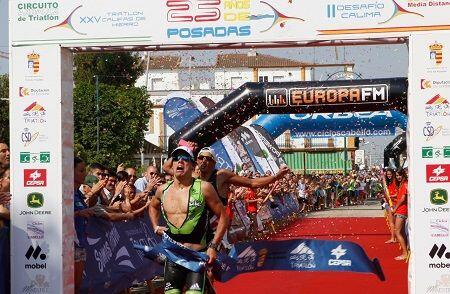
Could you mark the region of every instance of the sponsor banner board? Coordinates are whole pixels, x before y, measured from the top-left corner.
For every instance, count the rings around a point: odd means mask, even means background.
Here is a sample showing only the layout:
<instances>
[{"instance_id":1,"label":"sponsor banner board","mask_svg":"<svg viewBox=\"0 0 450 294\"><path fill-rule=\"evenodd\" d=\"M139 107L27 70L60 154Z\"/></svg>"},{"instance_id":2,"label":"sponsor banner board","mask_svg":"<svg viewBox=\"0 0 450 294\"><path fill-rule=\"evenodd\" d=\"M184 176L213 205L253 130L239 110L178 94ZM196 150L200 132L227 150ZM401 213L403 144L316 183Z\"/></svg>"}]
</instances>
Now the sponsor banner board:
<instances>
[{"instance_id":1,"label":"sponsor banner board","mask_svg":"<svg viewBox=\"0 0 450 294\"><path fill-rule=\"evenodd\" d=\"M134 249L132 245L137 244L152 247L159 243L161 238L153 232L148 215L144 213L144 216L130 221L122 222L112 222L106 221L100 218L93 218L89 221L86 231L87 238L85 271L86 276L81 287L81 293L91 293L95 294L110 293L117 293L124 289L131 287L135 280L142 281L150 279L156 275L163 276L163 266L148 259L141 252Z\"/></svg>"},{"instance_id":2,"label":"sponsor banner board","mask_svg":"<svg viewBox=\"0 0 450 294\"><path fill-rule=\"evenodd\" d=\"M448 73L450 62L450 34L446 33L412 35L410 39L410 65L408 102L409 134L408 150L409 158L409 214L412 258L410 264L410 281L409 285L411 293L441 293L446 286L439 282L448 274L450 251L450 243L448 242L450 205L448 199L448 192L450 188L450 148L448 143L450 138L449 115L449 105L450 89L448 79Z\"/></svg>"},{"instance_id":3,"label":"sponsor banner board","mask_svg":"<svg viewBox=\"0 0 450 294\"><path fill-rule=\"evenodd\" d=\"M272 137L278 137L286 130L291 130L291 136L298 138L312 138L327 137L350 136L364 137L365 136L387 136L394 135L396 126L406 130L406 115L399 111L386 110L388 111L343 112L315 113L277 114L264 114L258 117L253 124L259 125L266 129Z\"/></svg>"},{"instance_id":4,"label":"sponsor banner board","mask_svg":"<svg viewBox=\"0 0 450 294\"><path fill-rule=\"evenodd\" d=\"M446 1L383 0L375 1L362 1L338 0L317 1L301 0L294 1L258 0L216 0L210 1L166 0L150 2L142 0L116 1L95 1L81 0L76 2L68 0L38 1L32 2L16 0L10 2L10 18L14 29L11 36L13 45L53 43L79 44L128 44L161 45L253 42L264 42L369 38L393 36L406 36L411 32L449 29L448 18L450 11L450 3ZM301 88L295 91L301 96Z\"/></svg>"},{"instance_id":5,"label":"sponsor banner board","mask_svg":"<svg viewBox=\"0 0 450 294\"><path fill-rule=\"evenodd\" d=\"M11 173L12 183L11 192L14 196L11 205L11 217L12 221L11 232L11 253L14 259L11 276L11 293L62 293L63 278L62 245L62 208L63 198L62 194L61 135L61 49L57 46L46 46L21 47L12 49L10 84L11 157L13 162Z\"/></svg>"}]
</instances>

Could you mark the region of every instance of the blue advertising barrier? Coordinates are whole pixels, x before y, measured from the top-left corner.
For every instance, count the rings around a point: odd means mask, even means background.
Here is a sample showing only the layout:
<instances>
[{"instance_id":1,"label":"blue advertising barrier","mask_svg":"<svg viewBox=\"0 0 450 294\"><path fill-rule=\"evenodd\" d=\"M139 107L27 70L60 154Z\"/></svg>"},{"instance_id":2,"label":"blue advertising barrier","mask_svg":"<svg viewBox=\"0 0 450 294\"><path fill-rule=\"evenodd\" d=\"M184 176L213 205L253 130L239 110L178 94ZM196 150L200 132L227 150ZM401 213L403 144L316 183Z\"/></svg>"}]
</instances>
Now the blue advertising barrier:
<instances>
[{"instance_id":1,"label":"blue advertising barrier","mask_svg":"<svg viewBox=\"0 0 450 294\"><path fill-rule=\"evenodd\" d=\"M358 137L382 135L379 131L384 130L390 131L391 135L395 135L395 126L406 130L407 120L406 115L398 111L366 111L368 112L324 113L300 114L292 114L262 115L252 124L262 126L274 138L280 136L285 130L290 130L294 136L301 137L331 137L336 133L344 134L348 132L348 136L354 136Z\"/></svg>"},{"instance_id":2,"label":"blue advertising barrier","mask_svg":"<svg viewBox=\"0 0 450 294\"><path fill-rule=\"evenodd\" d=\"M279 198L280 197L273 197L274 202L272 203L275 205L271 206L269 204L269 209L270 213L272 216L273 220L278 221L278 220L282 220L284 216L283 212L284 208L282 203Z\"/></svg>"},{"instance_id":3,"label":"blue advertising barrier","mask_svg":"<svg viewBox=\"0 0 450 294\"><path fill-rule=\"evenodd\" d=\"M291 194L289 194L285 196L285 203L288 208L289 206L289 211L290 213L297 212L301 209L300 208L298 202L295 198L295 195Z\"/></svg>"},{"instance_id":4,"label":"blue advertising barrier","mask_svg":"<svg viewBox=\"0 0 450 294\"><path fill-rule=\"evenodd\" d=\"M174 131L180 129L191 121L198 117L201 113L195 104L188 100L184 98L178 97L171 97L166 103L164 107L164 119L165 123L171 127ZM218 169L223 168L233 170L234 166L227 151L223 145L221 141L218 141L211 146L216 153L217 159L217 164L216 166Z\"/></svg>"},{"instance_id":5,"label":"blue advertising barrier","mask_svg":"<svg viewBox=\"0 0 450 294\"><path fill-rule=\"evenodd\" d=\"M238 243L233 247L228 255L218 253L217 259L212 266L212 271L216 279L222 282L226 282L238 275L243 273L272 270L305 271L334 271L368 273L377 275L381 281L385 280L381 267L377 259L370 260L362 248L355 243L344 241L333 241L297 239L295 240L246 242ZM153 247L139 245L135 245L136 249L144 251L146 256L152 259L162 254L171 261L192 271L199 272L204 271L209 257L204 253L191 250L174 241L164 233L162 242Z\"/></svg>"},{"instance_id":6,"label":"blue advertising barrier","mask_svg":"<svg viewBox=\"0 0 450 294\"><path fill-rule=\"evenodd\" d=\"M245 127L240 127L232 131L224 138L215 142L211 146L216 153L217 159L216 166L217 170L222 168L232 170L239 165L239 169L243 163L247 164L249 169L255 172L262 173L269 170L273 173L277 172L281 164L284 163L281 153L272 138L258 125L253 128ZM164 108L164 122L176 131L183 127L201 115L201 111L194 102L182 97L173 97L169 96ZM214 105L214 101L209 101L209 105ZM200 101L204 101L207 97L203 97Z\"/></svg>"},{"instance_id":7,"label":"blue advertising barrier","mask_svg":"<svg viewBox=\"0 0 450 294\"><path fill-rule=\"evenodd\" d=\"M161 238L153 232L148 216L130 221L110 222L97 218L90 218L86 231L88 245L86 249L85 275L81 289L83 293L114 293L130 287L135 280L144 281L152 278L156 275L162 275L163 269L161 265L144 257L143 253L137 251L133 248L133 244L137 244L153 246L159 243Z\"/></svg>"},{"instance_id":8,"label":"blue advertising barrier","mask_svg":"<svg viewBox=\"0 0 450 294\"><path fill-rule=\"evenodd\" d=\"M273 220L281 220L285 218L291 214L291 213L299 211L299 207L296 201L293 197L295 197L294 195L290 194L281 194L281 195L273 197L274 203L273 201L274 206L272 208L269 202L266 204L269 209L270 213L272 216Z\"/></svg>"},{"instance_id":9,"label":"blue advertising barrier","mask_svg":"<svg viewBox=\"0 0 450 294\"><path fill-rule=\"evenodd\" d=\"M6 226L0 229L0 293L10 293L10 236L9 227Z\"/></svg>"}]
</instances>

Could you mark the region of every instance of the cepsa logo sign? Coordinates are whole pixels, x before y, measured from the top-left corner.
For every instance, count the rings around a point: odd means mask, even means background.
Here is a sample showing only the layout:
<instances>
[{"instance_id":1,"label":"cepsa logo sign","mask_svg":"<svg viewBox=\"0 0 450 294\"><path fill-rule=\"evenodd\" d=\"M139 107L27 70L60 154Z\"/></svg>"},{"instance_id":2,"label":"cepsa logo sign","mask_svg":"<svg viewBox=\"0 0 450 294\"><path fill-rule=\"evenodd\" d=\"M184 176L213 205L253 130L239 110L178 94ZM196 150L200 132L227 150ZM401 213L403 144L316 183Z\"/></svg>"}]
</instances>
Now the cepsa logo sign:
<instances>
[{"instance_id":1,"label":"cepsa logo sign","mask_svg":"<svg viewBox=\"0 0 450 294\"><path fill-rule=\"evenodd\" d=\"M24 186L27 187L46 187L47 185L47 170L45 169L25 169L24 172Z\"/></svg>"},{"instance_id":2,"label":"cepsa logo sign","mask_svg":"<svg viewBox=\"0 0 450 294\"><path fill-rule=\"evenodd\" d=\"M385 84L380 84L380 85L347 86L332 87L302 88L280 89L266 89L266 103L267 107L300 106L341 105L361 104L372 103L383 103L388 102L389 96L389 86Z\"/></svg>"},{"instance_id":3,"label":"cepsa logo sign","mask_svg":"<svg viewBox=\"0 0 450 294\"><path fill-rule=\"evenodd\" d=\"M450 164L443 164L439 165L427 165L426 168L426 182L429 183L435 183L450 182L449 177L450 179Z\"/></svg>"}]
</instances>

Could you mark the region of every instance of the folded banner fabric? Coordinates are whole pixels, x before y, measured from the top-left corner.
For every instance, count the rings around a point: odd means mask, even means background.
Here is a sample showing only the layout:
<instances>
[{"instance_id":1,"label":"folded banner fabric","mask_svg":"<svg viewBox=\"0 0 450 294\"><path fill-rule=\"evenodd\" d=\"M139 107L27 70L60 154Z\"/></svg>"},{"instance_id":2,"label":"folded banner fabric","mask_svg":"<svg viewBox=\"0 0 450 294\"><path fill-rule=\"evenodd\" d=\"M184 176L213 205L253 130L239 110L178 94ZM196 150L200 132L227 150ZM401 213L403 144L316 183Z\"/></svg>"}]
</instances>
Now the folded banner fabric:
<instances>
[{"instance_id":1,"label":"folded banner fabric","mask_svg":"<svg viewBox=\"0 0 450 294\"><path fill-rule=\"evenodd\" d=\"M338 271L368 273L377 275L381 281L385 280L381 267L377 259L370 260L362 248L353 242L318 240L296 239L294 240L244 242L235 244L228 255L219 253L217 258L212 267L213 274L218 281L225 282L242 273L270 270L311 271ZM176 242L164 235L161 243L153 247L139 245L135 245L135 249L144 250L146 257L152 259L159 258L163 255L170 260L192 271L197 272L205 270L208 257L205 253L193 251Z\"/></svg>"},{"instance_id":2,"label":"folded banner fabric","mask_svg":"<svg viewBox=\"0 0 450 294\"><path fill-rule=\"evenodd\" d=\"M85 275L82 286L81 293L91 293L95 294L112 293L117 293L122 290L131 287L134 280L143 281L151 279L156 275L162 275L163 271L163 267L158 262L157 255L151 260L144 257L143 252L135 251L132 244L139 244L153 246L159 243L160 237L154 233L148 217L146 216L131 221L111 222L97 218L90 218L86 231L87 236L86 255L87 257L84 269Z\"/></svg>"}]
</instances>

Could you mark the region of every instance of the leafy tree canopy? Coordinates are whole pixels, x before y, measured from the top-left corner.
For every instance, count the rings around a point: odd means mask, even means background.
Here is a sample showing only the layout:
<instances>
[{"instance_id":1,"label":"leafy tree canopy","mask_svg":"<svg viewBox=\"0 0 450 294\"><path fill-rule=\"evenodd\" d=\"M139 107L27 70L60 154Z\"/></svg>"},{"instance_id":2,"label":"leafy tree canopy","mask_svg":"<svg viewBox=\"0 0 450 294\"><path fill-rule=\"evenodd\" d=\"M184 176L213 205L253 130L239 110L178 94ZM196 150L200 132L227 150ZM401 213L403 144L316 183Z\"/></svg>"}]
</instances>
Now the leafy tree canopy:
<instances>
[{"instance_id":1,"label":"leafy tree canopy","mask_svg":"<svg viewBox=\"0 0 450 294\"><path fill-rule=\"evenodd\" d=\"M119 85L134 86L137 79L144 71L140 64L140 58L136 53L124 52L120 52L118 53L96 53L76 54L74 58L75 69L74 76L75 85L81 82L85 82L94 84L95 80L94 76L98 76L100 83L111 85Z\"/></svg>"},{"instance_id":2,"label":"leafy tree canopy","mask_svg":"<svg viewBox=\"0 0 450 294\"><path fill-rule=\"evenodd\" d=\"M131 164L135 155L139 152L143 145L144 135L151 112L151 104L145 89L134 87L135 81L143 73L139 65L140 60L137 54L124 52L115 53L77 54L74 59L75 65L74 78L75 82L74 97L74 124L75 131L74 138L78 153L83 154L88 162L98 162L110 167L115 167L120 163ZM96 89L97 91L94 75L98 75L98 100L99 110L97 113L96 102ZM97 154L97 114L99 118L99 151Z\"/></svg>"},{"instance_id":3,"label":"leafy tree canopy","mask_svg":"<svg viewBox=\"0 0 450 294\"><path fill-rule=\"evenodd\" d=\"M144 136L143 132L146 128L150 112L150 104L145 89L141 88L120 86L115 86L100 84L99 89L99 153L97 154L97 133L96 114L95 85L87 83L79 83L74 90L74 98L75 142L79 150L89 158L85 158L90 162L98 162L110 167L114 167L121 163L131 164L133 158L143 146L143 140Z\"/></svg>"}]
</instances>

